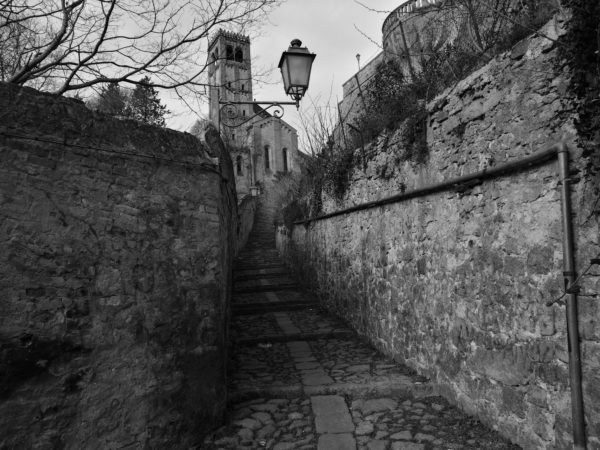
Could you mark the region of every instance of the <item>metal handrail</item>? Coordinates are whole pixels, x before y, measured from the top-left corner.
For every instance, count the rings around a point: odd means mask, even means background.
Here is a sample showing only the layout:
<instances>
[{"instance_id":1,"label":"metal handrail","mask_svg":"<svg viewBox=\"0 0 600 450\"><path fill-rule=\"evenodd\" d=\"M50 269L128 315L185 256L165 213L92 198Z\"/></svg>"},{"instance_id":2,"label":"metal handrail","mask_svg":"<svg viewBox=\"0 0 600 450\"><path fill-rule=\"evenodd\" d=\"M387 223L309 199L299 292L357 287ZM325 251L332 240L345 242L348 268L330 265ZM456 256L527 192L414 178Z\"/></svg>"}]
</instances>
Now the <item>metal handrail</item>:
<instances>
[{"instance_id":1,"label":"metal handrail","mask_svg":"<svg viewBox=\"0 0 600 450\"><path fill-rule=\"evenodd\" d=\"M407 200L440 192L459 188L474 182L497 177L509 173L524 170L531 167L542 164L552 159L556 158L559 144L557 144L544 151L528 156L517 161L511 162L492 168L471 174L465 175L435 184L405 192L399 193L383 199L371 201L322 215L294 222L294 224L304 224L318 221L341 215Z\"/></svg>"}]
</instances>

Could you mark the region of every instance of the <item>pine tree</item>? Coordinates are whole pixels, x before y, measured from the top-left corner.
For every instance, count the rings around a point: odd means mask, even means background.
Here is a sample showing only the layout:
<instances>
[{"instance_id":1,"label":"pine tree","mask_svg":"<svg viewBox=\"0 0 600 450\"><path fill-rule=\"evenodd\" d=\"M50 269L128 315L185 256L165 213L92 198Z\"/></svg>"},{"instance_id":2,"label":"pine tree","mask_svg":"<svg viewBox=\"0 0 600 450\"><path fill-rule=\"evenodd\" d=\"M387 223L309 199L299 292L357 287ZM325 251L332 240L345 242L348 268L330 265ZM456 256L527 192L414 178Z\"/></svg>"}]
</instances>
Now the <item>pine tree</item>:
<instances>
[{"instance_id":1,"label":"pine tree","mask_svg":"<svg viewBox=\"0 0 600 450\"><path fill-rule=\"evenodd\" d=\"M139 83L134 90L125 109L125 117L149 124L165 127L165 115L169 112L164 105L162 105L158 97L158 93L150 84L150 78L146 76Z\"/></svg>"},{"instance_id":2,"label":"pine tree","mask_svg":"<svg viewBox=\"0 0 600 450\"><path fill-rule=\"evenodd\" d=\"M115 117L124 117L127 100L127 96L119 87L117 83L110 83L104 86L103 86L98 97L94 102L95 104L91 106L97 110Z\"/></svg>"}]
</instances>

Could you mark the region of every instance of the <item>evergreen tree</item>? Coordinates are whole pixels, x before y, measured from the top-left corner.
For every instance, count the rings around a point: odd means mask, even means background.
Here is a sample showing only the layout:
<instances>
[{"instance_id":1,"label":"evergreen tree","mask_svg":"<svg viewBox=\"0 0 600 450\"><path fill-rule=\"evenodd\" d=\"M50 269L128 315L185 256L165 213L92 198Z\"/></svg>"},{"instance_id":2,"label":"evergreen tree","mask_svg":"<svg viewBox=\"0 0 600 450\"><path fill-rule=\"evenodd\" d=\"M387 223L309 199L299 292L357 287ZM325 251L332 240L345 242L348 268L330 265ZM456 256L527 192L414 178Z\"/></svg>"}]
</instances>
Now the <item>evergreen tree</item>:
<instances>
[{"instance_id":1,"label":"evergreen tree","mask_svg":"<svg viewBox=\"0 0 600 450\"><path fill-rule=\"evenodd\" d=\"M98 97L94 101L92 108L115 117L124 117L127 101L127 96L119 87L117 83L110 83L102 87Z\"/></svg>"},{"instance_id":2,"label":"evergreen tree","mask_svg":"<svg viewBox=\"0 0 600 450\"><path fill-rule=\"evenodd\" d=\"M146 76L140 82L134 90L125 109L125 116L132 119L152 125L165 126L165 115L169 112L164 105L162 105L158 97L158 93L151 84L150 78Z\"/></svg>"}]
</instances>

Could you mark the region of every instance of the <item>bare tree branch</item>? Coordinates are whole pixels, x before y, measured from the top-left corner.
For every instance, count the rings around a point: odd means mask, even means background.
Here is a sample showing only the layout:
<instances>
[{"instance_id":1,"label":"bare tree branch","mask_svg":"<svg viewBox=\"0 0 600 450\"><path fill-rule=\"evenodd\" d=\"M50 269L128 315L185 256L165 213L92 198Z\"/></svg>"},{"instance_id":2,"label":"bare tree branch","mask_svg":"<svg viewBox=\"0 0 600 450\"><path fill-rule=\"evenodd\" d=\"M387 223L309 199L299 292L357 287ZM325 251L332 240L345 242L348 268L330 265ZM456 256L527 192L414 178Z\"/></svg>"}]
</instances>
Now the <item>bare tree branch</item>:
<instances>
[{"instance_id":1,"label":"bare tree branch","mask_svg":"<svg viewBox=\"0 0 600 450\"><path fill-rule=\"evenodd\" d=\"M207 54L207 40L210 34L222 27L244 32L260 21L268 10L279 4L280 0L14 0L2 0L0 4L0 80L29 85L59 94L92 87L100 83L118 82L136 85L143 76L152 75L152 86L156 88L186 90L193 93L206 84Z\"/></svg>"}]
</instances>

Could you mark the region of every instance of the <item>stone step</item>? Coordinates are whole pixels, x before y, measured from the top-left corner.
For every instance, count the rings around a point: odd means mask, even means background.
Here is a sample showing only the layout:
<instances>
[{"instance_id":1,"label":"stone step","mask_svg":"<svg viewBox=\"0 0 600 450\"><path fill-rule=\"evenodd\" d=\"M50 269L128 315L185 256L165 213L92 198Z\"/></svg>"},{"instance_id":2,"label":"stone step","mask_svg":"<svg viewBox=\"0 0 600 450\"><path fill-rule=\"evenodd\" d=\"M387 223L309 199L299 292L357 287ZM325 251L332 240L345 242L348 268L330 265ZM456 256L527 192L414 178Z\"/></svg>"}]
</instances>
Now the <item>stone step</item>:
<instances>
[{"instance_id":1,"label":"stone step","mask_svg":"<svg viewBox=\"0 0 600 450\"><path fill-rule=\"evenodd\" d=\"M288 276L283 275L274 277L270 275L259 275L246 280L236 280L233 287L234 291L240 291L251 292L255 289L262 290L261 287L270 286L277 286L281 285L284 286L297 285L294 279L290 278L288 273Z\"/></svg>"},{"instance_id":2,"label":"stone step","mask_svg":"<svg viewBox=\"0 0 600 450\"><path fill-rule=\"evenodd\" d=\"M281 311L288 311L303 310L309 308L313 308L317 306L317 304L311 301L300 301L296 302L270 302L247 304L232 304L232 315L248 315Z\"/></svg>"},{"instance_id":3,"label":"stone step","mask_svg":"<svg viewBox=\"0 0 600 450\"><path fill-rule=\"evenodd\" d=\"M289 275L289 272L285 266L281 265L277 265L277 266L265 269L258 268L254 267L246 269L239 269L235 270L233 274L235 279L246 277L255 277L265 275L272 277L279 276L280 274L285 275Z\"/></svg>"},{"instance_id":4,"label":"stone step","mask_svg":"<svg viewBox=\"0 0 600 450\"><path fill-rule=\"evenodd\" d=\"M234 282L241 281L247 281L256 279L262 276L267 276L268 278L272 278L289 277L290 275L289 271L285 270L277 271L276 269L270 272L262 271L266 273L261 273L261 271L254 271L248 270L243 273L239 274L234 272Z\"/></svg>"},{"instance_id":5,"label":"stone step","mask_svg":"<svg viewBox=\"0 0 600 450\"><path fill-rule=\"evenodd\" d=\"M280 259L279 253L276 249L272 248L266 248L261 246L253 249L249 248L243 250L237 259L242 259L256 257L271 258L275 258Z\"/></svg>"},{"instance_id":6,"label":"stone step","mask_svg":"<svg viewBox=\"0 0 600 450\"><path fill-rule=\"evenodd\" d=\"M356 335L342 321L332 318L317 308L312 307L293 311L281 312L275 311L261 314L237 316L231 322L231 335L236 343L244 344L254 342L272 341L307 340L334 338L348 338ZM315 299L304 294L296 293L296 295L284 291L277 293L267 293L255 299L246 298L246 300L278 302L287 301L316 301Z\"/></svg>"},{"instance_id":7,"label":"stone step","mask_svg":"<svg viewBox=\"0 0 600 450\"><path fill-rule=\"evenodd\" d=\"M292 281L287 283L277 283L277 282L266 284L238 285L234 285L233 290L233 294L242 293L267 292L286 290L299 290L299 285L295 282Z\"/></svg>"},{"instance_id":8,"label":"stone step","mask_svg":"<svg viewBox=\"0 0 600 450\"><path fill-rule=\"evenodd\" d=\"M271 342L285 342L301 340L306 341L310 341L320 339L343 339L352 337L355 333L351 330L345 330L335 330L319 332L307 333L300 332L298 333L265 335L256 337L234 338L235 345L245 346L256 345L260 343Z\"/></svg>"},{"instance_id":9,"label":"stone step","mask_svg":"<svg viewBox=\"0 0 600 450\"><path fill-rule=\"evenodd\" d=\"M259 258L263 258L276 259L280 260L280 256L276 250L270 249L263 247L250 250L245 250L241 252L237 259Z\"/></svg>"},{"instance_id":10,"label":"stone step","mask_svg":"<svg viewBox=\"0 0 600 450\"><path fill-rule=\"evenodd\" d=\"M276 265L283 266L281 259L277 257L266 255L260 256L248 255L237 258L234 263L234 270L236 270L241 266L269 266Z\"/></svg>"},{"instance_id":11,"label":"stone step","mask_svg":"<svg viewBox=\"0 0 600 450\"><path fill-rule=\"evenodd\" d=\"M243 251L235 260L257 259L255 258L264 259L272 259L281 260L280 256L277 251L272 250L263 248L260 248L255 250L249 251Z\"/></svg>"},{"instance_id":12,"label":"stone step","mask_svg":"<svg viewBox=\"0 0 600 450\"><path fill-rule=\"evenodd\" d=\"M229 402L234 403L260 398L288 398L321 395L341 395L356 398L383 397L397 396L401 397L418 398L431 396L437 393L436 386L428 382L420 382L415 385L409 378L399 377L394 380L386 380L369 383L342 383L320 384L312 386L307 386L301 383L296 383L287 385L265 386L243 385L229 392Z\"/></svg>"},{"instance_id":13,"label":"stone step","mask_svg":"<svg viewBox=\"0 0 600 450\"><path fill-rule=\"evenodd\" d=\"M276 269L280 270L284 270L287 268L280 262L278 263L274 262L272 263L252 264L242 263L244 264L237 263L239 264L234 264L234 274L240 273L245 271L262 270Z\"/></svg>"}]
</instances>

